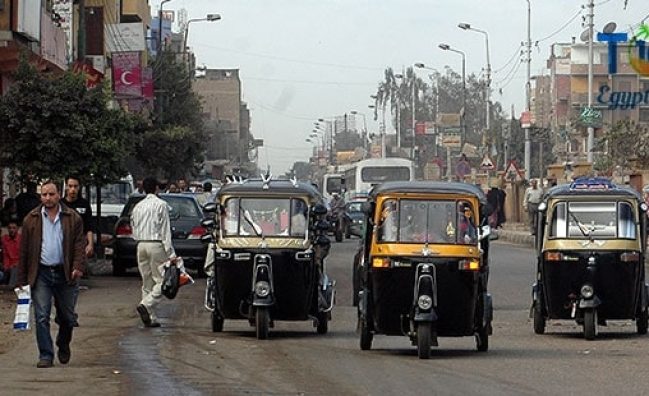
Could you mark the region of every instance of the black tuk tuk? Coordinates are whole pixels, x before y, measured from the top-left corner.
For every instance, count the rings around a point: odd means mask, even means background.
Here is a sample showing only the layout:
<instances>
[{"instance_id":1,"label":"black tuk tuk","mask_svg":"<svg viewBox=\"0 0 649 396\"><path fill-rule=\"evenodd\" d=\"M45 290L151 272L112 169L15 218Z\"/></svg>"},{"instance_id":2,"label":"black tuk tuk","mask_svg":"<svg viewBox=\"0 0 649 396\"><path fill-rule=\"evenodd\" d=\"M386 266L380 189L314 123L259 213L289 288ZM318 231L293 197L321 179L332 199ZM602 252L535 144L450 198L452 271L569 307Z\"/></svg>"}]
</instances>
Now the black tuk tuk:
<instances>
[{"instance_id":1,"label":"black tuk tuk","mask_svg":"<svg viewBox=\"0 0 649 396\"><path fill-rule=\"evenodd\" d=\"M490 228L487 224L488 206L485 195L478 187L463 183L414 181L410 182L388 182L374 187L365 206L367 213L364 239L355 269L358 273L359 286L358 297L358 314L361 350L371 349L374 334L407 336L417 348L419 357L426 360L430 357L431 345L438 346L438 337L475 336L477 349L482 352L488 350L488 337L491 333L492 307L491 295L487 292L489 243Z\"/></svg>"},{"instance_id":2,"label":"black tuk tuk","mask_svg":"<svg viewBox=\"0 0 649 396\"><path fill-rule=\"evenodd\" d=\"M591 340L597 336L598 325L606 325L607 320L635 320L638 334L646 334L648 323L648 286L645 282L645 267L647 208L639 193L625 186L618 186L605 178L579 178L570 184L553 187L545 194L539 208L536 242L537 250L537 264L536 279L532 289L532 312L534 333L541 334L545 333L546 321L555 319L574 320L583 327L584 339Z\"/></svg>"},{"instance_id":3,"label":"black tuk tuk","mask_svg":"<svg viewBox=\"0 0 649 396\"><path fill-rule=\"evenodd\" d=\"M205 306L212 311L212 331L221 332L225 319L247 319L255 328L258 339L266 339L275 321L282 320L290 321L313 320L318 333L323 334L327 332L334 301L334 282L326 276L324 260L330 246L329 239L325 235L328 224L322 220L328 212L320 194L313 185L292 180L275 180L269 177L259 180L248 180L226 184L220 189L215 203L206 205L204 210L215 213L214 220L206 220L207 225L214 229L205 267L208 278Z\"/></svg>"}]
</instances>

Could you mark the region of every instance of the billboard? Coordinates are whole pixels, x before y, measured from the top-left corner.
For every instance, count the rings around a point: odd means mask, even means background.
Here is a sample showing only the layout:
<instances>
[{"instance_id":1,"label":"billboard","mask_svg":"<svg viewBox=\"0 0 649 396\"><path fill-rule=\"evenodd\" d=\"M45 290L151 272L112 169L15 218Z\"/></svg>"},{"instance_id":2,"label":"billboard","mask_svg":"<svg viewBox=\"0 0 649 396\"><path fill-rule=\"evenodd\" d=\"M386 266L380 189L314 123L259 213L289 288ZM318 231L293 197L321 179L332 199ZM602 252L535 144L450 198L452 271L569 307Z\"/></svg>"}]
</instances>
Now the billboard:
<instances>
[{"instance_id":1,"label":"billboard","mask_svg":"<svg viewBox=\"0 0 649 396\"><path fill-rule=\"evenodd\" d=\"M106 37L106 51L111 53L118 52L145 51L145 34L144 25L141 23L119 23L117 24L105 24L104 29L105 30L104 37Z\"/></svg>"},{"instance_id":2,"label":"billboard","mask_svg":"<svg viewBox=\"0 0 649 396\"><path fill-rule=\"evenodd\" d=\"M112 59L113 69L114 92L116 96L142 97L142 73L140 61L140 52L122 52L120 53L113 53Z\"/></svg>"},{"instance_id":3,"label":"billboard","mask_svg":"<svg viewBox=\"0 0 649 396\"><path fill-rule=\"evenodd\" d=\"M437 118L437 125L442 128L447 127L459 127L461 124L461 117L459 113L440 113Z\"/></svg>"}]
</instances>

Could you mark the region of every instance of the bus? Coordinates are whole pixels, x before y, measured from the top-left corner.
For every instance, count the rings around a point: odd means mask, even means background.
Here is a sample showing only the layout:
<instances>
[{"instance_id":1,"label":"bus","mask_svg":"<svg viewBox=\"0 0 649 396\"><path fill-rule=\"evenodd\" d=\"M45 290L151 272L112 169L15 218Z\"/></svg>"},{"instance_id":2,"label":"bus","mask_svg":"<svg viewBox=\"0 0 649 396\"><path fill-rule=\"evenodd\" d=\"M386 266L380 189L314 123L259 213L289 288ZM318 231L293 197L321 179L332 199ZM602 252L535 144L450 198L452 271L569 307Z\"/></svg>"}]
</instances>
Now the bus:
<instances>
[{"instance_id":1,"label":"bus","mask_svg":"<svg viewBox=\"0 0 649 396\"><path fill-rule=\"evenodd\" d=\"M346 189L345 196L346 201L367 197L368 193L374 185L390 181L413 181L415 176L414 162L404 158L373 158L359 161L353 164L345 170L344 175L345 185Z\"/></svg>"}]
</instances>

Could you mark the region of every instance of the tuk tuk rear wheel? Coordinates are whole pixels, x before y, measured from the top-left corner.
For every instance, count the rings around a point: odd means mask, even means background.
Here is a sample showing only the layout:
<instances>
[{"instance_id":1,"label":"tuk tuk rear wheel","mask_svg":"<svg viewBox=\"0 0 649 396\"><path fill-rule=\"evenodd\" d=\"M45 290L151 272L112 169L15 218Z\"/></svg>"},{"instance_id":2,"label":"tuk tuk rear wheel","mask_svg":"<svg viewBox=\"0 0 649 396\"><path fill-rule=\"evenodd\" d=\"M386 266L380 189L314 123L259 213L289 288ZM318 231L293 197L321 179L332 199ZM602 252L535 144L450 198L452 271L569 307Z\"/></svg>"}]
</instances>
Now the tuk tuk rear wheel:
<instances>
[{"instance_id":1,"label":"tuk tuk rear wheel","mask_svg":"<svg viewBox=\"0 0 649 396\"><path fill-rule=\"evenodd\" d=\"M546 325L546 320L543 315L542 310L539 303L535 302L533 310L533 326L535 334L544 334Z\"/></svg>"},{"instance_id":2,"label":"tuk tuk rear wheel","mask_svg":"<svg viewBox=\"0 0 649 396\"><path fill-rule=\"evenodd\" d=\"M257 339L264 340L268 338L269 330L269 313L267 308L263 307L258 307L256 310L256 333Z\"/></svg>"},{"instance_id":3,"label":"tuk tuk rear wheel","mask_svg":"<svg viewBox=\"0 0 649 396\"><path fill-rule=\"evenodd\" d=\"M636 322L637 334L642 335L648 334L647 333L649 325L649 315L648 308L644 308L640 315L636 318Z\"/></svg>"},{"instance_id":4,"label":"tuk tuk rear wheel","mask_svg":"<svg viewBox=\"0 0 649 396\"><path fill-rule=\"evenodd\" d=\"M587 340L594 340L597 334L597 309L588 309L584 311L584 321L583 326L584 338Z\"/></svg>"},{"instance_id":5,"label":"tuk tuk rear wheel","mask_svg":"<svg viewBox=\"0 0 649 396\"><path fill-rule=\"evenodd\" d=\"M364 320L361 320L360 337L360 346L361 350L370 350L372 345L373 337L373 335L369 329L368 325L367 324Z\"/></svg>"},{"instance_id":6,"label":"tuk tuk rear wheel","mask_svg":"<svg viewBox=\"0 0 649 396\"><path fill-rule=\"evenodd\" d=\"M431 324L426 322L418 323L417 330L417 347L418 357L421 359L429 359L431 354L432 332Z\"/></svg>"},{"instance_id":7,"label":"tuk tuk rear wheel","mask_svg":"<svg viewBox=\"0 0 649 396\"><path fill-rule=\"evenodd\" d=\"M211 320L212 332L222 332L223 329L224 319L220 317L220 315L215 311L211 313Z\"/></svg>"}]
</instances>

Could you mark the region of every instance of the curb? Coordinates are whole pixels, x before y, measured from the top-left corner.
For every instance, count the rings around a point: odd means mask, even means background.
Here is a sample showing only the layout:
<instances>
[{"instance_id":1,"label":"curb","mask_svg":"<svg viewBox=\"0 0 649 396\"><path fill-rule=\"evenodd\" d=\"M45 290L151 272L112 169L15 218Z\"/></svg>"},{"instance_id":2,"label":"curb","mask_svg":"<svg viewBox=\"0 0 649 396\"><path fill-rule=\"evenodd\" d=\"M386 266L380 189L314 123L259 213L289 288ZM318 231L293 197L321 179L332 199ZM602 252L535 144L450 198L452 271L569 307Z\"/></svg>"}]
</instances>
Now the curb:
<instances>
[{"instance_id":1,"label":"curb","mask_svg":"<svg viewBox=\"0 0 649 396\"><path fill-rule=\"evenodd\" d=\"M500 229L496 230L496 234L499 240L502 240L508 242L533 248L534 246L534 236L526 232L516 231L512 231Z\"/></svg>"}]
</instances>

